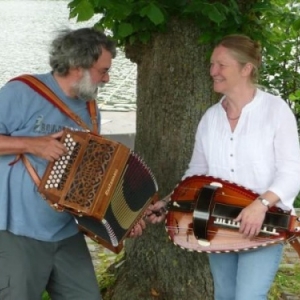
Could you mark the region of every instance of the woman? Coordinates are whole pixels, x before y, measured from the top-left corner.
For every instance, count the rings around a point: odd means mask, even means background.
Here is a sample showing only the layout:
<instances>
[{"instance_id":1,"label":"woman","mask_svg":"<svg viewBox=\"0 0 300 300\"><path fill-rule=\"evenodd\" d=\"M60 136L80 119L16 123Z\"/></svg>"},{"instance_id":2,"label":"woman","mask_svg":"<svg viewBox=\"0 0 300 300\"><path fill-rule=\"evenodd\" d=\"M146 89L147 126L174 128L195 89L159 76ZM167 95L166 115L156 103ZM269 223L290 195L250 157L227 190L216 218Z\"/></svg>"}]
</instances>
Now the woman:
<instances>
[{"instance_id":1,"label":"woman","mask_svg":"<svg viewBox=\"0 0 300 300\"><path fill-rule=\"evenodd\" d=\"M240 223L240 231L247 239L258 235L267 210L275 205L285 210L293 210L293 202L300 189L300 155L296 120L291 110L283 99L263 91L257 86L258 70L261 63L261 50L258 43L243 35L231 35L224 38L214 49L211 58L210 74L213 80L214 91L223 95L220 101L207 110L200 122L197 131L193 154L189 166L184 177L200 174L206 174L234 182L257 192L260 196L248 206L244 208L236 218ZM215 300L254 300L267 299L267 295L279 266L284 245L278 244L252 251L235 253L209 254L209 260L214 282ZM159 201L154 205L153 210L159 210L163 205L163 201ZM152 215L148 218L154 223L163 219Z\"/></svg>"}]
</instances>

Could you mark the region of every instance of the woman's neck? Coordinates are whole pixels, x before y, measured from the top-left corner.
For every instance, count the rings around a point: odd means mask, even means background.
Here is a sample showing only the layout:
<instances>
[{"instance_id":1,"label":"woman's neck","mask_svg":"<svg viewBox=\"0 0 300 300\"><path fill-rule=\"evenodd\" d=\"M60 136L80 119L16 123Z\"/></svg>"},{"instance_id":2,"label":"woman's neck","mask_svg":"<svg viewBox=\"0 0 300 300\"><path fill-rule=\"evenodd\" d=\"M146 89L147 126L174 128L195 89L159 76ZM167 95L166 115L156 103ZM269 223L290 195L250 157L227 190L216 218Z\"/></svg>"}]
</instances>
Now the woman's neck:
<instances>
[{"instance_id":1,"label":"woman's neck","mask_svg":"<svg viewBox=\"0 0 300 300\"><path fill-rule=\"evenodd\" d=\"M225 96L224 103L227 108L227 110L239 111L240 113L244 106L245 106L253 100L256 94L256 87L250 87L252 88L244 89L234 93L230 93L226 95Z\"/></svg>"},{"instance_id":2,"label":"woman's neck","mask_svg":"<svg viewBox=\"0 0 300 300\"><path fill-rule=\"evenodd\" d=\"M229 95L226 95L224 101L223 99L222 105L226 113L226 115L229 121L233 122L237 122L241 115L242 111L243 108L254 99L256 93L256 89L254 86L253 88L242 91L244 92L238 93L233 93Z\"/></svg>"}]
</instances>

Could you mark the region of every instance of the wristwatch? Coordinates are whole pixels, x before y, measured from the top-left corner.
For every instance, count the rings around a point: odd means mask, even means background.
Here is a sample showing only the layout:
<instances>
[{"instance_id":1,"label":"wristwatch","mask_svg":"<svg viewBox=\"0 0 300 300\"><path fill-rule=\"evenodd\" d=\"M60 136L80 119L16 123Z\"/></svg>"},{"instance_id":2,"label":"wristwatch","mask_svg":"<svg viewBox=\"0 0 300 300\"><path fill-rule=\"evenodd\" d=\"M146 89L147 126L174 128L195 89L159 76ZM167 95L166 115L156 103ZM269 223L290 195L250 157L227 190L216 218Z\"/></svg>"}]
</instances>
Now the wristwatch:
<instances>
[{"instance_id":1,"label":"wristwatch","mask_svg":"<svg viewBox=\"0 0 300 300\"><path fill-rule=\"evenodd\" d=\"M261 197L256 198L261 201L262 204L268 208L270 208L270 202L267 200Z\"/></svg>"}]
</instances>

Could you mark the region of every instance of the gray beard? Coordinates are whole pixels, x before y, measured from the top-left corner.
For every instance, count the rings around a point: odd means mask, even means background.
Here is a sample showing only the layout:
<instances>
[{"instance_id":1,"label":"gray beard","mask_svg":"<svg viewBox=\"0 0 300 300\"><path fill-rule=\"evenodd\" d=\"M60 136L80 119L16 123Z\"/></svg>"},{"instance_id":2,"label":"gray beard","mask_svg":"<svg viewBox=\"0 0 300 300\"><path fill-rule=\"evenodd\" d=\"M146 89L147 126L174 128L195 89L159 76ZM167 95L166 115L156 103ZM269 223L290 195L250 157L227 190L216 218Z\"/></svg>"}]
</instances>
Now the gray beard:
<instances>
[{"instance_id":1,"label":"gray beard","mask_svg":"<svg viewBox=\"0 0 300 300\"><path fill-rule=\"evenodd\" d=\"M94 99L96 99L98 94L98 88L95 89L94 92L84 90L79 88L77 92L77 95L80 100L87 101Z\"/></svg>"},{"instance_id":2,"label":"gray beard","mask_svg":"<svg viewBox=\"0 0 300 300\"><path fill-rule=\"evenodd\" d=\"M99 84L92 84L91 81L90 75L87 70L85 70L82 78L79 82L74 85L74 90L78 98L84 101L88 101L92 99L96 99L98 95L98 92L99 88L104 86L104 84L103 83Z\"/></svg>"}]
</instances>

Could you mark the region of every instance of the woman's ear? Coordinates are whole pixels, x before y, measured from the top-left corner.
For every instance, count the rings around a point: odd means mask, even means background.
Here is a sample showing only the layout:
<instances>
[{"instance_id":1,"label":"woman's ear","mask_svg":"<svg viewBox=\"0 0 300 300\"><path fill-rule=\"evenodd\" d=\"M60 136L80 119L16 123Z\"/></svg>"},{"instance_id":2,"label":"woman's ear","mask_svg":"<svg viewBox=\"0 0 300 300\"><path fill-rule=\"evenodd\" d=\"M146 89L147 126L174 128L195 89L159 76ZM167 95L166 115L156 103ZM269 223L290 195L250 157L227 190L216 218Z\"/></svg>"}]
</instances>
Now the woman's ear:
<instances>
[{"instance_id":1,"label":"woman's ear","mask_svg":"<svg viewBox=\"0 0 300 300\"><path fill-rule=\"evenodd\" d=\"M253 64L249 63L246 63L243 68L242 73L243 71L243 75L248 76L250 75L253 69Z\"/></svg>"}]
</instances>

